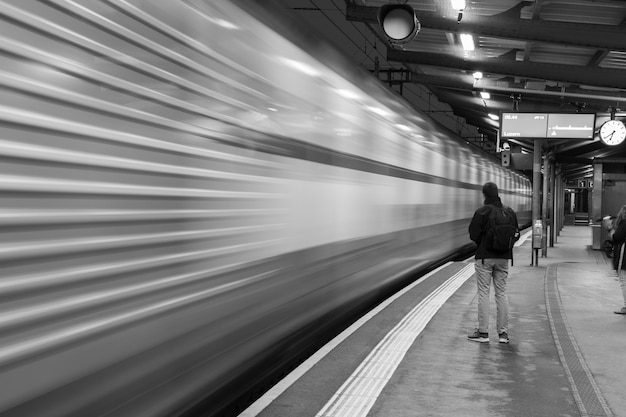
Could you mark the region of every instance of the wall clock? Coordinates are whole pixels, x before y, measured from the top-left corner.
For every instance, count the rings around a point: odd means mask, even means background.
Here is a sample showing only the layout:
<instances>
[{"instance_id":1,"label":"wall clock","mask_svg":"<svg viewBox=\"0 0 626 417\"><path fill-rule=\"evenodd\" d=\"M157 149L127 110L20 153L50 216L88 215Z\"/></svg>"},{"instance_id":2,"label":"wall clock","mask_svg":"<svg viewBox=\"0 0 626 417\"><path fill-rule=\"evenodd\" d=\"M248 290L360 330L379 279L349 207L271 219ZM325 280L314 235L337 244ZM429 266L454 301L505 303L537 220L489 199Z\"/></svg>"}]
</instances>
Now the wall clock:
<instances>
[{"instance_id":1,"label":"wall clock","mask_svg":"<svg viewBox=\"0 0 626 417\"><path fill-rule=\"evenodd\" d=\"M626 127L622 121L616 120L609 120L601 126L599 134L601 141L607 145L613 146L621 144L626 138Z\"/></svg>"}]
</instances>

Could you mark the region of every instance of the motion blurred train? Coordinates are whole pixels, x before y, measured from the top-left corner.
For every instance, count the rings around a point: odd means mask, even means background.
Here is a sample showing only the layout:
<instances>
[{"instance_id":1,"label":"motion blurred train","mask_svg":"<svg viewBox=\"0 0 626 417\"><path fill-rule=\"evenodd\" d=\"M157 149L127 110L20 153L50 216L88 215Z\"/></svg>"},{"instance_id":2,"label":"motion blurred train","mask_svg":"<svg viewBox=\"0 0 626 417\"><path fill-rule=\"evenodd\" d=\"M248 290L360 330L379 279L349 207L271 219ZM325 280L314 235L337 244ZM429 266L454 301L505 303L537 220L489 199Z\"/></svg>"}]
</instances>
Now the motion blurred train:
<instances>
[{"instance_id":1,"label":"motion blurred train","mask_svg":"<svg viewBox=\"0 0 626 417\"><path fill-rule=\"evenodd\" d=\"M473 148L414 109L365 71L353 68L320 39L314 44L253 1L167 0L5 1L0 8L1 157L0 256L0 414L6 417L127 416L131 417L187 415L202 406L219 415L226 393L243 389L269 369L297 356L308 343L363 302L471 244L466 231L473 212L482 203L481 184L496 181L504 202L516 210L522 223L530 222L531 189L527 178L499 166L496 159Z\"/></svg>"}]
</instances>

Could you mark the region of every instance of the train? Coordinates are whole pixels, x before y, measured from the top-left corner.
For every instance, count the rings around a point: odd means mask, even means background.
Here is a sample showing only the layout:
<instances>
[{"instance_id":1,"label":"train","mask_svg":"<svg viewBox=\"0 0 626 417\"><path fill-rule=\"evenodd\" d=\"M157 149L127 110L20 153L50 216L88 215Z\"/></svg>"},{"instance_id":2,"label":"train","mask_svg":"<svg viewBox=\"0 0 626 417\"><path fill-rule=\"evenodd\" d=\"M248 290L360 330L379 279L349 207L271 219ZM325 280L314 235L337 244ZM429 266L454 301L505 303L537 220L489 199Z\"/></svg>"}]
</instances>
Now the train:
<instances>
[{"instance_id":1,"label":"train","mask_svg":"<svg viewBox=\"0 0 626 417\"><path fill-rule=\"evenodd\" d=\"M355 67L320 36L314 41L270 6L272 2L188 0L46 0L2 3L0 36L1 82L0 248L0 414L6 417L127 416L131 417L188 415L203 407L206 415L217 415L227 406L225 393L240 391L258 381L271 364L278 366L302 354L305 345L367 301L471 244L466 230L475 209L482 204L481 185L489 180L498 184L503 201L517 211L521 223L529 223L532 193L529 180L428 118L366 71Z\"/></svg>"}]
</instances>

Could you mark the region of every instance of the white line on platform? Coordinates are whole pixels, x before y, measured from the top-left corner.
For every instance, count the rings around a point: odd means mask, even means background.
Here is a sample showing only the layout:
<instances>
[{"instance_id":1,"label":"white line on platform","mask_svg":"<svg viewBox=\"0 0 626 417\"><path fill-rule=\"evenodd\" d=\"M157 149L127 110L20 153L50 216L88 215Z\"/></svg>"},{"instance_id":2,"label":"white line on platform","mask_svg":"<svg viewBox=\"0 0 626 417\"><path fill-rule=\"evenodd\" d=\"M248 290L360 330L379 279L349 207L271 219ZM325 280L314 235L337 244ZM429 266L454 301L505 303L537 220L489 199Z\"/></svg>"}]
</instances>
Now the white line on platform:
<instances>
[{"instance_id":1,"label":"white line on platform","mask_svg":"<svg viewBox=\"0 0 626 417\"><path fill-rule=\"evenodd\" d=\"M408 350L415 340L438 310L447 300L469 277L473 275L474 265L468 264L428 296L398 323L372 351L368 356L315 417L365 417L373 406L375 402Z\"/></svg>"},{"instance_id":2,"label":"white line on platform","mask_svg":"<svg viewBox=\"0 0 626 417\"><path fill-rule=\"evenodd\" d=\"M333 339L290 373L245 410L237 417L255 417L259 414L303 375L307 372L336 347L361 327L368 321L397 299L438 272L451 264L451 262L449 262L425 275L418 280L391 296L361 318Z\"/></svg>"},{"instance_id":3,"label":"white line on platform","mask_svg":"<svg viewBox=\"0 0 626 417\"><path fill-rule=\"evenodd\" d=\"M532 232L532 230L528 230L527 232L522 235L521 236L519 240L514 244L515 247L519 247L531 236Z\"/></svg>"}]
</instances>

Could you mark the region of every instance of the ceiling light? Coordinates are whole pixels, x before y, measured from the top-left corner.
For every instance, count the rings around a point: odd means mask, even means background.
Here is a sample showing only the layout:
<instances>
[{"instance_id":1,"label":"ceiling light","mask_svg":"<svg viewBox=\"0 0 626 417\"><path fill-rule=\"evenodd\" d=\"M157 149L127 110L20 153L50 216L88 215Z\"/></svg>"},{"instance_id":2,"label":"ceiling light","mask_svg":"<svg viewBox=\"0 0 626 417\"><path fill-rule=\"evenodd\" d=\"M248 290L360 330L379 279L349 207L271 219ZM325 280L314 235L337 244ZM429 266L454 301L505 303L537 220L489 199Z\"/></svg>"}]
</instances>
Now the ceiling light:
<instances>
[{"instance_id":1,"label":"ceiling light","mask_svg":"<svg viewBox=\"0 0 626 417\"><path fill-rule=\"evenodd\" d=\"M466 6L466 4L465 0L451 0L452 6L453 9L458 10L464 10Z\"/></svg>"},{"instance_id":2,"label":"ceiling light","mask_svg":"<svg viewBox=\"0 0 626 417\"><path fill-rule=\"evenodd\" d=\"M473 36L470 34L461 34L460 37L464 50L469 51L473 51L475 48Z\"/></svg>"},{"instance_id":3,"label":"ceiling light","mask_svg":"<svg viewBox=\"0 0 626 417\"><path fill-rule=\"evenodd\" d=\"M489 113L488 116L490 118L493 120L499 120L499 116L491 113Z\"/></svg>"},{"instance_id":4,"label":"ceiling light","mask_svg":"<svg viewBox=\"0 0 626 417\"><path fill-rule=\"evenodd\" d=\"M380 26L390 42L397 44L403 44L413 40L415 38L421 27L413 8L406 4L387 4L379 7L378 19Z\"/></svg>"},{"instance_id":5,"label":"ceiling light","mask_svg":"<svg viewBox=\"0 0 626 417\"><path fill-rule=\"evenodd\" d=\"M480 94L481 97L486 100L490 99L490 93L488 92L481 91Z\"/></svg>"},{"instance_id":6,"label":"ceiling light","mask_svg":"<svg viewBox=\"0 0 626 417\"><path fill-rule=\"evenodd\" d=\"M483 73L478 71L473 73L473 76L475 80L478 80L483 78Z\"/></svg>"}]
</instances>

